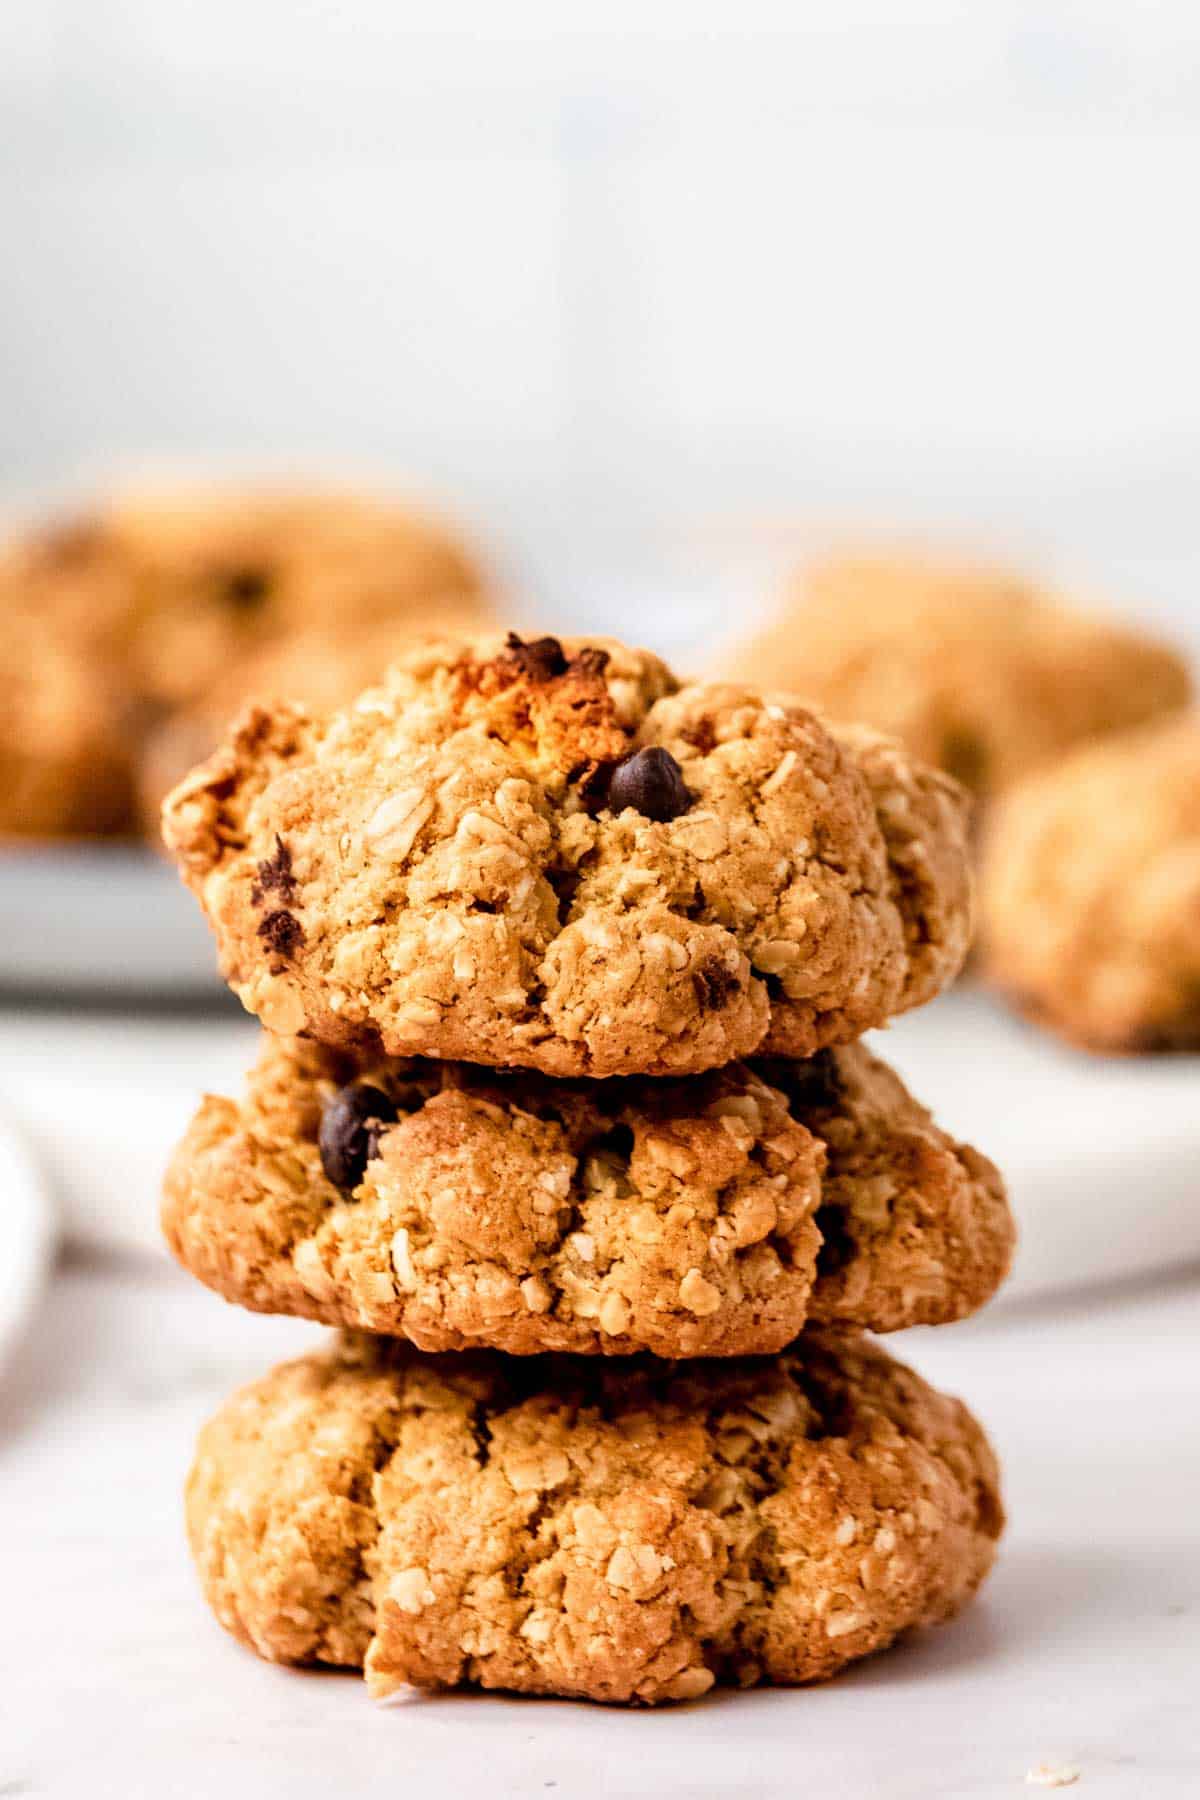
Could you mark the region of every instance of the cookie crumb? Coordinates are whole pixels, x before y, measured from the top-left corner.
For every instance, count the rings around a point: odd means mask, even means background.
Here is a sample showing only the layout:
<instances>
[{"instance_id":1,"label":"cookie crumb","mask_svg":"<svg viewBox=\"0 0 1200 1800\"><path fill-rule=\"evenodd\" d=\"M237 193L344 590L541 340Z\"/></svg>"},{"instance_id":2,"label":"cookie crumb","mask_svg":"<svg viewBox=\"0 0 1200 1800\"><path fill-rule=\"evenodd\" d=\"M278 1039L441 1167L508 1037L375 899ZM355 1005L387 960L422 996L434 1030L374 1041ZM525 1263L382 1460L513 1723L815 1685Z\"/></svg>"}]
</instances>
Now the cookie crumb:
<instances>
[{"instance_id":1,"label":"cookie crumb","mask_svg":"<svg viewBox=\"0 0 1200 1800\"><path fill-rule=\"evenodd\" d=\"M1059 1764L1042 1761L1027 1771L1025 1778L1026 1785L1040 1786L1050 1788L1060 1788L1073 1785L1079 1781L1081 1772L1077 1766L1065 1763Z\"/></svg>"}]
</instances>

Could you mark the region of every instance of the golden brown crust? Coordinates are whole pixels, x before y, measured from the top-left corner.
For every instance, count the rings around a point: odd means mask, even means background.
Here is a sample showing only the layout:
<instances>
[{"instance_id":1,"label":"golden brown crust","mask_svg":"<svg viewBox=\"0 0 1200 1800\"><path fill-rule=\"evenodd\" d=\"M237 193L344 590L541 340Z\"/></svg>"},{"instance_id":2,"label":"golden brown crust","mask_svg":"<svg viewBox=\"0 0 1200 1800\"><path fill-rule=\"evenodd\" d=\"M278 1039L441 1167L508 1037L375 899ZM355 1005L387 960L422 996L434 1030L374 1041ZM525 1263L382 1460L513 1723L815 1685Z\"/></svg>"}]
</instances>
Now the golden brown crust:
<instances>
[{"instance_id":1,"label":"golden brown crust","mask_svg":"<svg viewBox=\"0 0 1200 1800\"><path fill-rule=\"evenodd\" d=\"M1192 686L1185 659L1172 648L1097 612L1079 610L1002 571L896 554L835 557L809 570L774 622L734 654L732 668L737 677L793 691L839 718L861 719L903 740L918 757L949 772L987 798L1073 745L1168 714L1187 704Z\"/></svg>"},{"instance_id":2,"label":"golden brown crust","mask_svg":"<svg viewBox=\"0 0 1200 1800\"><path fill-rule=\"evenodd\" d=\"M292 707L251 710L222 748L167 799L163 835L214 926L227 979L270 1029L386 1051L527 1066L555 1076L691 1073L761 1048L798 1056L850 1038L936 993L960 968L970 927L963 796L953 783L864 731L830 732L814 715L729 686L680 690L658 659L611 643L432 640L404 657L352 707L318 720ZM673 767L682 801L667 817L607 803L615 765L633 752ZM281 853L287 860L286 893L259 875Z\"/></svg>"},{"instance_id":3,"label":"golden brown crust","mask_svg":"<svg viewBox=\"0 0 1200 1800\"><path fill-rule=\"evenodd\" d=\"M858 1044L827 1052L811 1063L757 1062L756 1073L789 1097L792 1113L825 1145L826 1161L816 1222L822 1240L807 1318L814 1323L853 1326L879 1332L950 1323L974 1312L991 1298L1009 1270L1015 1245L1015 1228L1000 1173L987 1157L939 1129L928 1111L910 1095L895 1071Z\"/></svg>"},{"instance_id":4,"label":"golden brown crust","mask_svg":"<svg viewBox=\"0 0 1200 1800\"><path fill-rule=\"evenodd\" d=\"M989 1569L1003 1522L995 1458L972 1415L866 1341L813 1334L780 1359L679 1365L543 1359L533 1365L484 1355L425 1358L382 1340L351 1340L282 1368L235 1396L202 1432L186 1495L189 1536L206 1595L221 1623L272 1660L363 1664L376 1697L403 1686L472 1686L642 1704L699 1697L717 1682L789 1684L823 1679L914 1626L941 1622L965 1603Z\"/></svg>"},{"instance_id":5,"label":"golden brown crust","mask_svg":"<svg viewBox=\"0 0 1200 1800\"><path fill-rule=\"evenodd\" d=\"M1200 714L1193 713L1083 750L1015 788L997 809L985 838L981 876L983 974L990 984L1008 994L1023 1010L1073 1043L1102 1052L1138 1053L1200 1049Z\"/></svg>"},{"instance_id":6,"label":"golden brown crust","mask_svg":"<svg viewBox=\"0 0 1200 1800\"><path fill-rule=\"evenodd\" d=\"M1002 1279L1011 1256L1012 1225L999 1176L987 1160L941 1133L892 1072L858 1045L824 1053L813 1062L739 1066L684 1081L561 1082L458 1065L366 1060L299 1041L266 1040L242 1102L207 1098L172 1159L165 1185L163 1230L183 1266L233 1302L408 1338L427 1351L484 1345L508 1352L653 1353L668 1357L770 1353L792 1340L810 1318L887 1330L959 1319L983 1303ZM318 1140L322 1119L346 1087L384 1094L399 1116L382 1127L354 1186L339 1188L325 1174Z\"/></svg>"}]
</instances>

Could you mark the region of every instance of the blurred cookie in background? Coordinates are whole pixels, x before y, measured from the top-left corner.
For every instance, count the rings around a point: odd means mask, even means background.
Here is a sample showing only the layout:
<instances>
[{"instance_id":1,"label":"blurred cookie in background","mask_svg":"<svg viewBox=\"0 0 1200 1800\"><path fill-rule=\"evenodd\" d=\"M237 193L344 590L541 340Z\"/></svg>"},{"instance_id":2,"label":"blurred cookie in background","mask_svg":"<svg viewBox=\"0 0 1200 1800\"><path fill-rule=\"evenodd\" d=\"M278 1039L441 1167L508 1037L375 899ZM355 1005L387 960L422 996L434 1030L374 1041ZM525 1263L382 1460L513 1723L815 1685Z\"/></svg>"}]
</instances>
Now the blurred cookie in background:
<instances>
[{"instance_id":1,"label":"blurred cookie in background","mask_svg":"<svg viewBox=\"0 0 1200 1800\"><path fill-rule=\"evenodd\" d=\"M233 664L312 626L335 627L348 638L359 628L382 620L418 630L441 616L443 602L451 600L466 613L468 597L479 600L475 618L483 614L481 573L471 557L438 523L398 506L348 493L246 490L153 493L118 502L94 523L96 561L115 557L125 572L128 598L126 662L141 693L167 705L195 700L229 679Z\"/></svg>"},{"instance_id":2,"label":"blurred cookie in background","mask_svg":"<svg viewBox=\"0 0 1200 1800\"><path fill-rule=\"evenodd\" d=\"M442 598L482 600L483 578L473 559L442 526L401 506L345 492L212 487L117 497L90 513L31 534L9 547L0 575L9 606L30 610L82 651L106 657L122 670L137 699L167 706L199 699L241 659L309 627L334 624L349 634L361 624L384 620L420 626L439 614Z\"/></svg>"},{"instance_id":3,"label":"blurred cookie in background","mask_svg":"<svg viewBox=\"0 0 1200 1800\"><path fill-rule=\"evenodd\" d=\"M900 553L837 557L814 566L797 582L784 609L765 630L734 653L732 675L810 698L835 717L864 720L904 740L917 755L954 775L981 798L989 798L1044 762L1075 745L1173 712L1187 704L1192 688L1186 661L1173 648L1101 614L1076 610L1019 577L1002 571Z\"/></svg>"},{"instance_id":4,"label":"blurred cookie in background","mask_svg":"<svg viewBox=\"0 0 1200 1800\"><path fill-rule=\"evenodd\" d=\"M107 672L61 641L34 618L7 618L0 639L0 836L40 839L68 836L85 838L108 837L126 830L132 811L132 770L127 752L117 691Z\"/></svg>"},{"instance_id":5,"label":"blurred cookie in background","mask_svg":"<svg viewBox=\"0 0 1200 1800\"><path fill-rule=\"evenodd\" d=\"M1200 1051L1200 713L1195 712L1083 749L1019 785L995 807L985 837L980 892L984 977L1023 1010L1073 1043L1102 1052Z\"/></svg>"},{"instance_id":6,"label":"blurred cookie in background","mask_svg":"<svg viewBox=\"0 0 1200 1800\"><path fill-rule=\"evenodd\" d=\"M98 829L88 821L101 816L106 832L137 833L143 761L177 726L205 753L213 740L196 721L210 715L220 724L270 673L271 658L291 658L293 639L305 641L280 679L302 678L295 697L343 696L335 668L361 635L408 632L478 623L489 616L484 577L470 552L442 524L399 505L347 492L215 487L116 498L92 511L27 532L0 550L0 612L17 638L36 633L41 648L16 688L7 671L0 707L57 723L14 733L28 749L26 774L6 799L2 828L25 835L71 835ZM65 753L73 735L96 745L91 754ZM109 741L104 749L97 744L99 714Z\"/></svg>"}]
</instances>

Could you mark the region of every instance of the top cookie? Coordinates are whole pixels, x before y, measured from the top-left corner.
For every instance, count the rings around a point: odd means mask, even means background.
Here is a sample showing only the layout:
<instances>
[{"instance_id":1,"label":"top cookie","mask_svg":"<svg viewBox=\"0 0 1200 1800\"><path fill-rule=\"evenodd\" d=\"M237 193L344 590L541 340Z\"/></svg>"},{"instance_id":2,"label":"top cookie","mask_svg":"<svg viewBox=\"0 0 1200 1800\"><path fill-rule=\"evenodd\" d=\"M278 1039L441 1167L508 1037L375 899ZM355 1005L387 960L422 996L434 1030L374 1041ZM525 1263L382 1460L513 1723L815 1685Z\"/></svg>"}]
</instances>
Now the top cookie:
<instances>
[{"instance_id":1,"label":"top cookie","mask_svg":"<svg viewBox=\"0 0 1200 1800\"><path fill-rule=\"evenodd\" d=\"M401 641L395 620L377 620L350 629L336 625L305 629L264 645L256 652L234 663L198 702L170 712L147 732L138 763L138 799L145 835L161 845L161 811L167 794L219 745L228 724L250 700L271 705L277 698L300 702L314 711L325 711L352 701L393 659ZM457 596L439 605L439 630L466 629L480 625L481 602L477 596Z\"/></svg>"},{"instance_id":2,"label":"top cookie","mask_svg":"<svg viewBox=\"0 0 1200 1800\"><path fill-rule=\"evenodd\" d=\"M1161 716L1186 704L1191 684L1185 660L1172 649L1105 616L1073 610L1015 576L998 571L927 561L911 556L839 557L811 570L782 614L733 658L737 674L772 687L790 688L838 717L861 719L902 739L916 755L950 772L980 796L990 796L1071 745Z\"/></svg>"},{"instance_id":3,"label":"top cookie","mask_svg":"<svg viewBox=\"0 0 1200 1800\"><path fill-rule=\"evenodd\" d=\"M164 837L212 922L230 984L273 1031L386 1052L533 1067L555 1076L689 1073L759 1049L800 1057L854 1037L934 995L960 968L970 927L964 794L949 778L916 764L899 746L856 728L833 731L797 704L771 704L746 688L678 685L656 657L609 642L518 638L433 641L412 648L351 707L317 718L295 705L249 709L223 747L174 791L164 807Z\"/></svg>"}]
</instances>

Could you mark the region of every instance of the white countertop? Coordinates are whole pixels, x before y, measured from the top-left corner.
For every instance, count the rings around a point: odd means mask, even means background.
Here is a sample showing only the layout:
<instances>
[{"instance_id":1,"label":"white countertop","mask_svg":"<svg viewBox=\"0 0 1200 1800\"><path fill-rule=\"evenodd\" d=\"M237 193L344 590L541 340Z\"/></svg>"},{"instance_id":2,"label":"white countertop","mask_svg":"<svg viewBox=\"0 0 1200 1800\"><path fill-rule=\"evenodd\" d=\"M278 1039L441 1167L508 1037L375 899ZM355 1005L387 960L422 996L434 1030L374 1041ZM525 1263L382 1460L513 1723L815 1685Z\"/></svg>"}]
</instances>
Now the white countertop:
<instances>
[{"instance_id":1,"label":"white countertop","mask_svg":"<svg viewBox=\"0 0 1200 1800\"><path fill-rule=\"evenodd\" d=\"M180 1800L302 1800L367 1795L703 1796L819 1795L824 1800L995 1800L1028 1792L1026 1772L1039 1763L1080 1770L1080 1796L1194 1796L1200 1781L1196 1704L1200 1641L1200 1372L1198 1284L1103 1293L1044 1312L1031 1305L892 1344L936 1380L964 1394L990 1429L1004 1460L1011 1527L984 1597L962 1618L818 1689L728 1696L695 1707L640 1714L549 1702L454 1696L377 1708L354 1677L292 1672L262 1664L218 1630L199 1599L184 1545L179 1494L196 1427L231 1388L314 1334L312 1327L240 1314L165 1266L108 1256L62 1267L13 1363L0 1374L0 1540L3 1545L5 1678L0 1694L0 1796L62 1800L180 1796Z\"/></svg>"}]
</instances>

